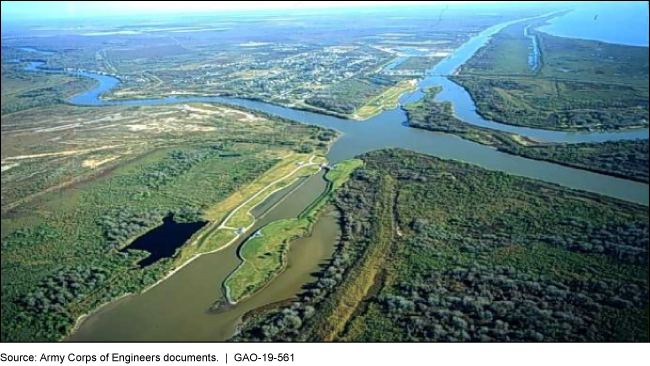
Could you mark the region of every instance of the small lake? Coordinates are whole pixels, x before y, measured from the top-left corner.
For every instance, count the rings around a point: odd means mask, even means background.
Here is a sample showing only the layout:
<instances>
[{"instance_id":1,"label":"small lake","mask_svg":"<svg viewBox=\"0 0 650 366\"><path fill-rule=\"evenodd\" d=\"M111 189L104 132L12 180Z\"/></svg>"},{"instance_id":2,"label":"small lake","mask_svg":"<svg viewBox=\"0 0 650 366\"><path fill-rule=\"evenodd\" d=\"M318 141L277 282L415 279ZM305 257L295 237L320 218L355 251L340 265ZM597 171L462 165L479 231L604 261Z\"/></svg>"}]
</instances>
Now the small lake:
<instances>
[{"instance_id":1,"label":"small lake","mask_svg":"<svg viewBox=\"0 0 650 366\"><path fill-rule=\"evenodd\" d=\"M146 267L164 258L170 258L175 254L177 249L190 239L193 234L207 224L206 222L178 223L171 217L167 217L163 220L163 224L151 230L138 238L119 252L127 252L130 250L139 250L147 252L151 254L137 263L141 267Z\"/></svg>"}]
</instances>

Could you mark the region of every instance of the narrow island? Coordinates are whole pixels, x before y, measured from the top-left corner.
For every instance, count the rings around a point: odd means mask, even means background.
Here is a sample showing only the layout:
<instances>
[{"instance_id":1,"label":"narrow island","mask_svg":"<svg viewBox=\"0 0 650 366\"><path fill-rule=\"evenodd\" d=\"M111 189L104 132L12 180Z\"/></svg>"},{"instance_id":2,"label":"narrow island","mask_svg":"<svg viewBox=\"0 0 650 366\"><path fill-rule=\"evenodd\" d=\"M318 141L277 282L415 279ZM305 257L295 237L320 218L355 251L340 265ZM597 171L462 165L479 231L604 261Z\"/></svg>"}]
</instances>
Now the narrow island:
<instances>
[{"instance_id":1,"label":"narrow island","mask_svg":"<svg viewBox=\"0 0 650 366\"><path fill-rule=\"evenodd\" d=\"M339 163L330 168L325 177L328 182L326 190L295 219L289 219L276 221L269 224L260 229L240 247L238 254L243 263L223 282L228 303L235 304L251 296L265 286L287 267L287 255L291 240L308 235L321 210L333 196L338 189L350 178L353 171L363 165L363 161L358 159L351 159Z\"/></svg>"}]
</instances>

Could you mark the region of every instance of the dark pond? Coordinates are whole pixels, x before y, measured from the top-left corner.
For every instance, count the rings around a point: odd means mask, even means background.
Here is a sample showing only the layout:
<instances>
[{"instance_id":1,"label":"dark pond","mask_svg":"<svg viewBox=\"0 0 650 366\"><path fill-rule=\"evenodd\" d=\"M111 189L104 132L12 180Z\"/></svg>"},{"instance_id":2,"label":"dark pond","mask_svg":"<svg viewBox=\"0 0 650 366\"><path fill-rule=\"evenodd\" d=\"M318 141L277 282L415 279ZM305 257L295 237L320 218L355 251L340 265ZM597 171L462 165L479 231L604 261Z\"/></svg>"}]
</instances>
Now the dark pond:
<instances>
[{"instance_id":1,"label":"dark pond","mask_svg":"<svg viewBox=\"0 0 650 366\"><path fill-rule=\"evenodd\" d=\"M128 246L122 249L121 252L127 252L130 250L143 250L151 254L137 263L141 267L145 267L154 263L163 258L173 257L177 249L190 239L192 235L204 226L207 222L179 223L175 222L172 217L166 217L162 225L148 232L134 241Z\"/></svg>"}]
</instances>

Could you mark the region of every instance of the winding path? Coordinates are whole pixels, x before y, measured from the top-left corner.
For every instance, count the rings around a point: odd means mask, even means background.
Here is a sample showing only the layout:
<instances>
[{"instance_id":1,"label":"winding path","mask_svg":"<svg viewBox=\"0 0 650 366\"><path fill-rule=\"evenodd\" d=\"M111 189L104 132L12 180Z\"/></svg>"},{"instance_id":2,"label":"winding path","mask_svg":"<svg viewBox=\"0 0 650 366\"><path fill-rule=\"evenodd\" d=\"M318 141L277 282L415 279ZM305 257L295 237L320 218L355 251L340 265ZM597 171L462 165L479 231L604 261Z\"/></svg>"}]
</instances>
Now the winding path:
<instances>
[{"instance_id":1,"label":"winding path","mask_svg":"<svg viewBox=\"0 0 650 366\"><path fill-rule=\"evenodd\" d=\"M284 180L289 178L297 172L303 168L319 164L312 162L316 156L312 155L309 160L309 162L299 166L289 173L282 177L270 183L252 196L250 197L235 208L224 218L222 222L219 226L217 230L224 228L229 228L226 225L230 218L233 216L243 207L270 188L274 185ZM281 187L269 193L267 197L276 192L287 187ZM244 228L241 228L244 232L254 225L255 221L252 224ZM250 215L250 210L246 213Z\"/></svg>"},{"instance_id":2,"label":"winding path","mask_svg":"<svg viewBox=\"0 0 650 366\"><path fill-rule=\"evenodd\" d=\"M243 208L275 185L285 180L290 178L301 169L319 164L314 162L316 155L311 155L308 162L297 167L287 174L271 182L231 210L225 218L220 221L213 222L202 231L197 237L192 240L191 245L196 246L201 244L208 240L220 230L229 230L234 233L234 237L230 240L222 245L210 251L200 251L194 256L217 252L227 248L238 240L243 235L254 226L257 221L255 216L249 225L245 227L238 227L228 226L228 221ZM250 211L270 197L273 194L286 188L295 182L298 178L291 180L288 185L280 187L268 193L264 199L249 209L245 214L253 216ZM282 158L287 159L291 154ZM217 228L213 227L218 223ZM318 171L322 170L319 167Z\"/></svg>"}]
</instances>

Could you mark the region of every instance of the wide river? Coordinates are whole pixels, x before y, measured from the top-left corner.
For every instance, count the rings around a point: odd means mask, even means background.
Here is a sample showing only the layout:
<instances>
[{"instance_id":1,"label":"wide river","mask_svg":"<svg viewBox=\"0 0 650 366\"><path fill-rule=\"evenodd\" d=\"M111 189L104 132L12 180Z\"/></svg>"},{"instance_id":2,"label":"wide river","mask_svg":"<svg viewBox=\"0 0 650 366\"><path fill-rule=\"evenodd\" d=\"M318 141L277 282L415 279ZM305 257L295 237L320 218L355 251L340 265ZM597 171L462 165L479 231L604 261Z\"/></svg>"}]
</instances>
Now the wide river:
<instances>
[{"instance_id":1,"label":"wide river","mask_svg":"<svg viewBox=\"0 0 650 366\"><path fill-rule=\"evenodd\" d=\"M104 307L87 318L69 339L73 341L124 341L225 340L233 334L241 317L250 310L290 298L297 293L324 261L331 256L339 230L334 213L330 213L316 223L313 236L293 242L289 255L290 267L266 288L242 303L216 313L208 311L215 301L223 297L221 286L224 279L239 263L235 253L241 241L220 252L202 256L147 292L123 298ZM492 148L464 140L453 135L408 128L406 114L399 108L386 111L364 122L358 122L245 99L221 97L196 97L116 101L101 100L101 95L119 85L119 80L113 77L81 71L81 75L95 79L98 83L96 87L68 100L72 104L88 106L143 105L201 102L216 102L245 107L301 122L340 130L344 134L331 148L327 158L333 163L373 150L390 147L404 148L439 157L469 162L490 169L546 181L647 205L649 198L648 185L636 182L501 153ZM648 138L648 130L572 133L518 127L485 120L478 115L473 101L467 92L448 78L496 33L517 20L490 27L474 37L437 65L419 82L417 91L402 96L401 103L416 101L423 96L422 88L439 84L444 88L436 100L452 102L458 117L468 123L519 134L543 141L564 142L588 142ZM321 175L309 179L259 217L254 229L274 220L294 217L318 196L325 186ZM45 72L37 62L30 62L26 69Z\"/></svg>"}]
</instances>

